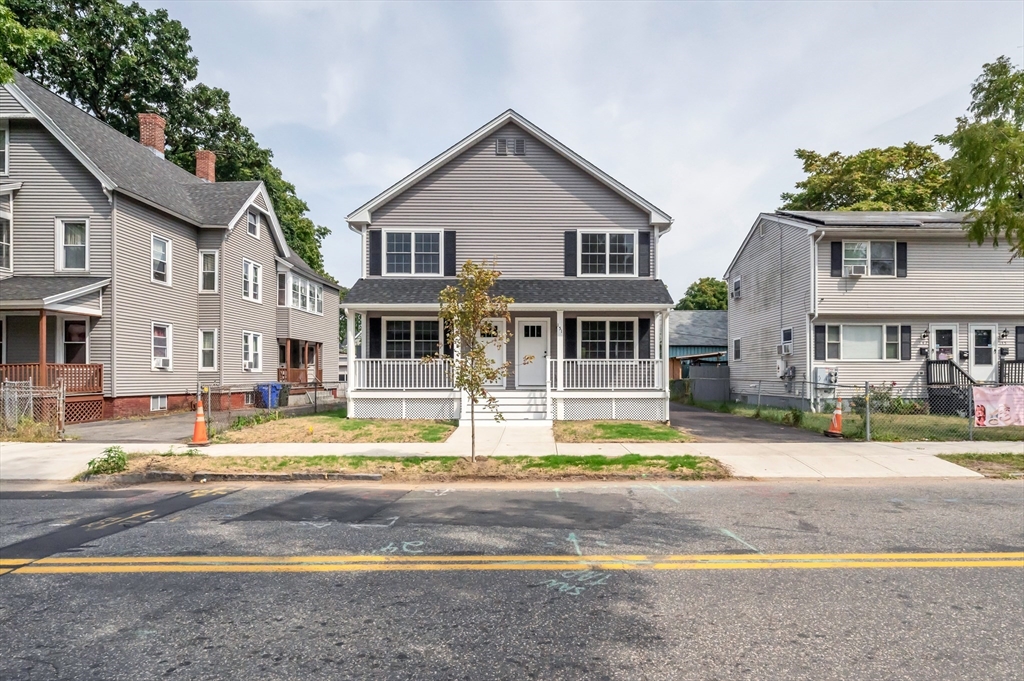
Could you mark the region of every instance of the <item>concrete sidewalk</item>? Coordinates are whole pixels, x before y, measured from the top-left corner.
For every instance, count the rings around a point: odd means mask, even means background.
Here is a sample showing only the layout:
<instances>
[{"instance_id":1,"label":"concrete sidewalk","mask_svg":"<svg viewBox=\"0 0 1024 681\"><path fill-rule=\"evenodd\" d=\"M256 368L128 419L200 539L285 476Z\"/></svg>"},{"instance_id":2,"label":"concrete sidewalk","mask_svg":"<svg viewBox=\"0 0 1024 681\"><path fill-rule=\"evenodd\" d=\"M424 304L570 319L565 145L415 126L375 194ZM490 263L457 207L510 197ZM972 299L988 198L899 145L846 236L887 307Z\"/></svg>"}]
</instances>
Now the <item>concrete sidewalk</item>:
<instances>
[{"instance_id":1,"label":"concrete sidewalk","mask_svg":"<svg viewBox=\"0 0 1024 681\"><path fill-rule=\"evenodd\" d=\"M977 473L936 458L941 453L979 453L1024 452L1024 442L961 442L873 443L825 441L818 443L555 443L550 428L539 424L524 425L480 425L477 430L477 454L488 456L538 456L551 454L620 456L629 453L645 455L704 455L720 460L738 477L769 478L838 478L981 477ZM467 456L469 452L469 428L460 428L444 443L350 444L267 443L211 445L202 451L211 456L309 456L316 455L427 456ZM100 455L108 443L0 443L0 479L67 480L84 470L89 460ZM184 450L185 446L175 443L120 444L127 452Z\"/></svg>"}]
</instances>

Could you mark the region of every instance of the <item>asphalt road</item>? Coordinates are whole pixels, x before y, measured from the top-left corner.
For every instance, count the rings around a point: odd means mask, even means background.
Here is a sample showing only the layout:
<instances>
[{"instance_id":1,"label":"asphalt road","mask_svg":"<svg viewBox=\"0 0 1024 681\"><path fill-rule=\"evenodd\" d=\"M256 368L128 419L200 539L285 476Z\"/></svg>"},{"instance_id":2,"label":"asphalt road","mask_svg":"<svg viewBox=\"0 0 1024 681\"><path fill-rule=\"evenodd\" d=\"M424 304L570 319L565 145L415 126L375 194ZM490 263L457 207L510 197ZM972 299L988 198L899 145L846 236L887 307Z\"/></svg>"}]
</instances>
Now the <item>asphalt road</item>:
<instances>
[{"instance_id":1,"label":"asphalt road","mask_svg":"<svg viewBox=\"0 0 1024 681\"><path fill-rule=\"evenodd\" d=\"M982 480L961 482L743 483L481 488L270 486L159 486L107 491L67 487L51 492L11 486L0 489L0 569L0 628L0 678L7 679L897 679L1024 679L1024 483Z\"/></svg>"}]
</instances>

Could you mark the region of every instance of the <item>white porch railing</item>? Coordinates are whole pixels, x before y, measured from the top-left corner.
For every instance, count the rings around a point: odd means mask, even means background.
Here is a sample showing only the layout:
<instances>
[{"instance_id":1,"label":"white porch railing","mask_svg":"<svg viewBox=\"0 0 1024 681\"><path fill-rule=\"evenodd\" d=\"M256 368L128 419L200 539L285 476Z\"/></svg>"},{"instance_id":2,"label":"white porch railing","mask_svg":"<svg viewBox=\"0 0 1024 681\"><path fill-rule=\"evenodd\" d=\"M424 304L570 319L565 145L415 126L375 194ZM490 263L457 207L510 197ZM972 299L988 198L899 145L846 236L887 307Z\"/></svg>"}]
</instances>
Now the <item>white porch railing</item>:
<instances>
[{"instance_id":1,"label":"white porch railing","mask_svg":"<svg viewBox=\"0 0 1024 681\"><path fill-rule=\"evenodd\" d=\"M621 390L662 389L664 385L664 365L662 360L654 359L621 360L597 359L549 359L550 382L552 389L575 390Z\"/></svg>"},{"instance_id":2,"label":"white porch railing","mask_svg":"<svg viewBox=\"0 0 1024 681\"><path fill-rule=\"evenodd\" d=\"M441 359L426 363L418 359L354 359L349 374L351 390L411 390L452 389L451 360Z\"/></svg>"}]
</instances>

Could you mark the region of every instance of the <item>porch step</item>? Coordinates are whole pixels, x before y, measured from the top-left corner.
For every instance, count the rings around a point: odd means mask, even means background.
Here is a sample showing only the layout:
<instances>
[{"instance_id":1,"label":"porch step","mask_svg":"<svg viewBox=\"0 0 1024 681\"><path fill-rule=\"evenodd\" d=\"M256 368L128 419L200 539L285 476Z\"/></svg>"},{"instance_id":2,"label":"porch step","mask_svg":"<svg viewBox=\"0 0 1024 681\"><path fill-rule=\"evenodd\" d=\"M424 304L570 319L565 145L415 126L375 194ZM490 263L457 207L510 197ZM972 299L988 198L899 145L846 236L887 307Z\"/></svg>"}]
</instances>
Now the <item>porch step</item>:
<instances>
[{"instance_id":1,"label":"porch step","mask_svg":"<svg viewBox=\"0 0 1024 681\"><path fill-rule=\"evenodd\" d=\"M496 399L500 413L508 420L542 420L547 418L546 392L542 390L532 390L502 391L496 390L491 393ZM477 414L490 414L489 410L478 405ZM468 419L468 404L464 404L463 419Z\"/></svg>"}]
</instances>

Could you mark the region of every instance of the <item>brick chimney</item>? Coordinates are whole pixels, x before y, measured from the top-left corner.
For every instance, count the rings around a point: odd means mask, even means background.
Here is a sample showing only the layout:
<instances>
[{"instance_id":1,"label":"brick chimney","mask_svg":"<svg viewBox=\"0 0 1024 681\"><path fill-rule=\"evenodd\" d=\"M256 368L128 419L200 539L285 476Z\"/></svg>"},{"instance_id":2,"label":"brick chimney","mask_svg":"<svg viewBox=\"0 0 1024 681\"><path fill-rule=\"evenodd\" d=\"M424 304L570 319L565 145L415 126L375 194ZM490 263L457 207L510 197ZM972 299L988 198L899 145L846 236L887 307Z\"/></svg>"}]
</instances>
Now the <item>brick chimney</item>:
<instances>
[{"instance_id":1,"label":"brick chimney","mask_svg":"<svg viewBox=\"0 0 1024 681\"><path fill-rule=\"evenodd\" d=\"M160 115L153 113L140 113L138 116L140 134L139 139L140 143L151 148L159 157L164 157L165 151L165 121Z\"/></svg>"},{"instance_id":2,"label":"brick chimney","mask_svg":"<svg viewBox=\"0 0 1024 681\"><path fill-rule=\"evenodd\" d=\"M216 155L213 151L205 150L198 150L195 152L196 162L196 167L195 172L196 176L206 181L211 183L215 182L215 171Z\"/></svg>"}]
</instances>

